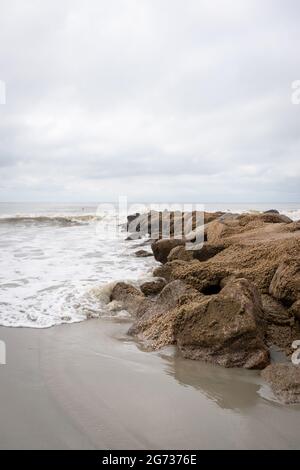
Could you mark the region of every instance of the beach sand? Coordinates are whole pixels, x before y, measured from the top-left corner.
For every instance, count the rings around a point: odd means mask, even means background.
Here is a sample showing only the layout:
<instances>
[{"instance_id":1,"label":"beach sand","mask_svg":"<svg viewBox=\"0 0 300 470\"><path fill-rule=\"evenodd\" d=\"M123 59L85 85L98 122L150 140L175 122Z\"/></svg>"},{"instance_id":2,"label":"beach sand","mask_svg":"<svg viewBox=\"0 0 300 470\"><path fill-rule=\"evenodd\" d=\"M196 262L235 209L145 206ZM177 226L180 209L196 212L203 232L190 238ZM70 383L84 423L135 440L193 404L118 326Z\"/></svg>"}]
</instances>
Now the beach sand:
<instances>
[{"instance_id":1,"label":"beach sand","mask_svg":"<svg viewBox=\"0 0 300 470\"><path fill-rule=\"evenodd\" d=\"M0 328L0 339L6 343L8 364L0 366L0 449L193 449L300 448L299 422L300 418L300 406L285 406L265 398L259 394L263 383L258 372L237 369L231 370L194 361L184 360L172 348L156 353L146 352L126 335L129 325L127 321L103 319L45 329ZM265 394L269 393L264 385Z\"/></svg>"}]
</instances>

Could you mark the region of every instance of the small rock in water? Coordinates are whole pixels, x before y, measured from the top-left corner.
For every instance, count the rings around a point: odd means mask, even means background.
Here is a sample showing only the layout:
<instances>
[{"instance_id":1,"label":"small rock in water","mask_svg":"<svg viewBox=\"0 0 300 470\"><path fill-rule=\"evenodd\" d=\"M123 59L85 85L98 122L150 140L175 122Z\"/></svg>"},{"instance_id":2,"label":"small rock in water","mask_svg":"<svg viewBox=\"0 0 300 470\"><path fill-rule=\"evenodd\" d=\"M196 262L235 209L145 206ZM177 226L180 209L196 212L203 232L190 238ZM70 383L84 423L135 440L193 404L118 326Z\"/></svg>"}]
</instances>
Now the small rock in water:
<instances>
[{"instance_id":1,"label":"small rock in water","mask_svg":"<svg viewBox=\"0 0 300 470\"><path fill-rule=\"evenodd\" d=\"M63 315L62 317L61 315L61 320L64 321L71 321L71 316L69 315Z\"/></svg>"},{"instance_id":2,"label":"small rock in water","mask_svg":"<svg viewBox=\"0 0 300 470\"><path fill-rule=\"evenodd\" d=\"M135 252L135 256L138 257L150 257L154 255L152 253L145 250L139 250Z\"/></svg>"}]
</instances>

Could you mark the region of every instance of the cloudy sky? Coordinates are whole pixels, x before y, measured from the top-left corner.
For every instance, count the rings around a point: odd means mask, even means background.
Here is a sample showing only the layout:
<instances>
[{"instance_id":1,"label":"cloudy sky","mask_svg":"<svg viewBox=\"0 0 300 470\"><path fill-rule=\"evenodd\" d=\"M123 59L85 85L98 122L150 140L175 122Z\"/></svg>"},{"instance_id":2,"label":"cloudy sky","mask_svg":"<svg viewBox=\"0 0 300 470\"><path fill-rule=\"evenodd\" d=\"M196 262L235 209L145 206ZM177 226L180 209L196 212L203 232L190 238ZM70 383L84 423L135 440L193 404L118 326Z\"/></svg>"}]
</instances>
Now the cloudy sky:
<instances>
[{"instance_id":1,"label":"cloudy sky","mask_svg":"<svg viewBox=\"0 0 300 470\"><path fill-rule=\"evenodd\" d=\"M0 106L0 201L109 201L121 194L138 201L188 202L300 202L300 106L291 103L291 83L300 78L300 2L296 0L99 0L0 0L0 79L6 83L6 104Z\"/></svg>"}]
</instances>

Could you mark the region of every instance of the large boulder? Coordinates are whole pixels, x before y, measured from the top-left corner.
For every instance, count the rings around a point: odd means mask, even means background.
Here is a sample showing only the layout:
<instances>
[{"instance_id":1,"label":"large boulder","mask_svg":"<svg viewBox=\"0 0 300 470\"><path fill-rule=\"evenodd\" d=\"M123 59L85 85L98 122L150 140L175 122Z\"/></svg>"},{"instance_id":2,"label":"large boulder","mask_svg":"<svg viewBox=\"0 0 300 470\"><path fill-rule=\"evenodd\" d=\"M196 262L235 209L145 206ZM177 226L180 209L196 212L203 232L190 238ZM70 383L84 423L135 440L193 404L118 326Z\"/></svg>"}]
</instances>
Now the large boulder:
<instances>
[{"instance_id":1,"label":"large boulder","mask_svg":"<svg viewBox=\"0 0 300 470\"><path fill-rule=\"evenodd\" d=\"M281 263L276 271L271 283L269 290L270 294L287 305L290 306L299 299L300 301L300 257L295 259L288 259Z\"/></svg>"},{"instance_id":2,"label":"large boulder","mask_svg":"<svg viewBox=\"0 0 300 470\"><path fill-rule=\"evenodd\" d=\"M185 245L185 241L182 239L162 239L156 241L151 244L151 246L154 256L156 260L162 263L166 263L170 252L174 247L179 246Z\"/></svg>"},{"instance_id":3,"label":"large boulder","mask_svg":"<svg viewBox=\"0 0 300 470\"><path fill-rule=\"evenodd\" d=\"M180 313L178 309L183 305L199 299L201 297L200 293L183 282L176 280L166 285L159 295L155 302L152 302L148 309L144 311L143 315L138 317L129 330L129 334L143 339L151 349L158 349L165 346L176 343L176 336L177 330L176 325L180 324Z\"/></svg>"},{"instance_id":4,"label":"large boulder","mask_svg":"<svg viewBox=\"0 0 300 470\"><path fill-rule=\"evenodd\" d=\"M192 359L201 359L228 367L263 368L269 363L268 351L262 342L263 328L260 324L262 309L260 295L257 289L245 279L231 279L218 295L204 295L184 282L176 280L166 285L159 295L156 301L151 303L143 310L143 314L138 316L130 329L129 333L144 340L151 349L157 349L170 344L177 344L184 357Z\"/></svg>"},{"instance_id":5,"label":"large boulder","mask_svg":"<svg viewBox=\"0 0 300 470\"><path fill-rule=\"evenodd\" d=\"M111 294L110 301L117 301L121 305L123 309L128 311L131 314L135 316L139 316L149 307L148 301L143 293L137 288L130 284L123 282L118 282L114 287Z\"/></svg>"},{"instance_id":6,"label":"large boulder","mask_svg":"<svg viewBox=\"0 0 300 470\"><path fill-rule=\"evenodd\" d=\"M296 403L300 403L300 365L275 363L270 365L262 371L262 376L270 385L273 392L278 399L283 402L289 404Z\"/></svg>"},{"instance_id":7,"label":"large boulder","mask_svg":"<svg viewBox=\"0 0 300 470\"><path fill-rule=\"evenodd\" d=\"M282 214L278 214L273 212L269 213L270 212L266 212L264 213L251 213L241 214L238 219L240 224L240 225L244 226L250 224L250 222L253 226L255 225L275 223L282 223L287 224L292 223L292 219Z\"/></svg>"},{"instance_id":8,"label":"large boulder","mask_svg":"<svg viewBox=\"0 0 300 470\"><path fill-rule=\"evenodd\" d=\"M257 289L245 279L237 279L228 282L219 294L211 297L209 302L205 304L201 303L195 304L186 314L183 326L177 336L177 343L184 357L192 359L201 359L228 367L242 367L252 369L264 368L269 362L269 356L268 351L263 342L258 326L262 308L260 295Z\"/></svg>"},{"instance_id":9,"label":"large boulder","mask_svg":"<svg viewBox=\"0 0 300 470\"><path fill-rule=\"evenodd\" d=\"M231 214L227 214L227 215L221 218L212 221L206 225L205 230L207 241L212 244L217 244L221 242L222 243L225 238L229 237L239 231L240 226L238 218L240 216Z\"/></svg>"},{"instance_id":10,"label":"large boulder","mask_svg":"<svg viewBox=\"0 0 300 470\"><path fill-rule=\"evenodd\" d=\"M265 223L283 223L288 224L294 222L287 216L282 214L278 214L267 212L266 212L260 216Z\"/></svg>"},{"instance_id":11,"label":"large boulder","mask_svg":"<svg viewBox=\"0 0 300 470\"><path fill-rule=\"evenodd\" d=\"M218 293L221 289L220 284L223 278L227 277L231 272L224 266L218 263L214 264L215 263L204 262L202 263L197 260L193 260L190 262L179 260L175 260L165 264L164 266L156 268L154 271L155 275L163 277L169 281L178 279L187 283L192 287L205 294L209 294Z\"/></svg>"},{"instance_id":12,"label":"large boulder","mask_svg":"<svg viewBox=\"0 0 300 470\"><path fill-rule=\"evenodd\" d=\"M262 213L266 214L280 214L278 210L274 209L269 209L271 210L267 210Z\"/></svg>"},{"instance_id":13,"label":"large boulder","mask_svg":"<svg viewBox=\"0 0 300 470\"><path fill-rule=\"evenodd\" d=\"M206 261L214 256L224 250L226 246L223 244L216 244L204 243L202 247L198 249L186 250L185 246L177 246L171 250L167 258L168 262L175 260L191 261L192 259L196 259L200 261Z\"/></svg>"}]
</instances>

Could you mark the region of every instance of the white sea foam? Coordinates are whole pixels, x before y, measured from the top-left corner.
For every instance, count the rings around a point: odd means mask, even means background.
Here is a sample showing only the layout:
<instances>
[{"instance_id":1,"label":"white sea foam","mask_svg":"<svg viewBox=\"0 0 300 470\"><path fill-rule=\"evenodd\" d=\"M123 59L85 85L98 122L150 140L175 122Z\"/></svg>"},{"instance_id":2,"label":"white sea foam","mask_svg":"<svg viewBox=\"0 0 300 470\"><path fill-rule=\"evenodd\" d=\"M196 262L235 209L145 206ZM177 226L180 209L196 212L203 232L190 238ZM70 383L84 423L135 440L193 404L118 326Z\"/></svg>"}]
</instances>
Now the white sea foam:
<instances>
[{"instance_id":1,"label":"white sea foam","mask_svg":"<svg viewBox=\"0 0 300 470\"><path fill-rule=\"evenodd\" d=\"M105 315L115 315L124 316L126 312L108 307L110 286L106 284L121 279L137 279L149 271L155 263L153 258L139 259L132 255L133 248L140 242L129 242L119 238L101 238L98 228L102 216L82 213L64 214L27 213L25 214L2 214L0 229L0 325L8 326L40 328L49 327L57 324L82 321L90 317Z\"/></svg>"}]
</instances>

